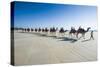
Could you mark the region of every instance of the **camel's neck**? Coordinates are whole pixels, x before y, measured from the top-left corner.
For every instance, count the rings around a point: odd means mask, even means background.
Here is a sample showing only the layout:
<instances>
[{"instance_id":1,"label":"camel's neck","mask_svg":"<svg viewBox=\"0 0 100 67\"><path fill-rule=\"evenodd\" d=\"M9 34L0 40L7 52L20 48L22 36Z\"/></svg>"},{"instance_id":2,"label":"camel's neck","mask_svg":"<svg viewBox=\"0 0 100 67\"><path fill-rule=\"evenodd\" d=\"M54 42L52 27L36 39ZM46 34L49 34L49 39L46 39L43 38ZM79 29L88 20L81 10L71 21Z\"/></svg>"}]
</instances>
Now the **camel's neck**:
<instances>
[{"instance_id":1,"label":"camel's neck","mask_svg":"<svg viewBox=\"0 0 100 67\"><path fill-rule=\"evenodd\" d=\"M89 28L85 31L88 32L90 28Z\"/></svg>"}]
</instances>

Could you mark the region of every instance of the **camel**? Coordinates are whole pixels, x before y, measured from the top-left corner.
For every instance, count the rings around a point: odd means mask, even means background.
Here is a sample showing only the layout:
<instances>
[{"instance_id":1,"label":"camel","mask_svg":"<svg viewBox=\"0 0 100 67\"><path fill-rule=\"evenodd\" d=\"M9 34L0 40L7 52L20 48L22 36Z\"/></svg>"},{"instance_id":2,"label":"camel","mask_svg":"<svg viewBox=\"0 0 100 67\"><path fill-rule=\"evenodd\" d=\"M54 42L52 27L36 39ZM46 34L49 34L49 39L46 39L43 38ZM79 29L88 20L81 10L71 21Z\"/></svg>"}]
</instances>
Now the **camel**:
<instances>
[{"instance_id":1,"label":"camel","mask_svg":"<svg viewBox=\"0 0 100 67\"><path fill-rule=\"evenodd\" d=\"M44 31L47 32L50 30L46 27Z\"/></svg>"},{"instance_id":2,"label":"camel","mask_svg":"<svg viewBox=\"0 0 100 67\"><path fill-rule=\"evenodd\" d=\"M54 27L50 28L50 33L51 35L56 36L56 31L59 29L57 28Z\"/></svg>"},{"instance_id":3,"label":"camel","mask_svg":"<svg viewBox=\"0 0 100 67\"><path fill-rule=\"evenodd\" d=\"M60 27L59 34L61 34L61 36L64 36L66 31L68 30L64 30L63 26L61 29Z\"/></svg>"},{"instance_id":4,"label":"camel","mask_svg":"<svg viewBox=\"0 0 100 67\"><path fill-rule=\"evenodd\" d=\"M44 29L44 28L42 28L42 32L46 31Z\"/></svg>"},{"instance_id":5,"label":"camel","mask_svg":"<svg viewBox=\"0 0 100 67\"><path fill-rule=\"evenodd\" d=\"M86 31L85 29L79 27L79 28L76 33L76 37L78 38L78 34L82 34L82 36L85 40L85 35L89 30L90 29L92 28L88 27Z\"/></svg>"},{"instance_id":6,"label":"camel","mask_svg":"<svg viewBox=\"0 0 100 67\"><path fill-rule=\"evenodd\" d=\"M35 32L39 31L37 30L39 29L35 28Z\"/></svg>"},{"instance_id":7,"label":"camel","mask_svg":"<svg viewBox=\"0 0 100 67\"><path fill-rule=\"evenodd\" d=\"M35 29L31 28L31 32L35 31L33 30Z\"/></svg>"},{"instance_id":8,"label":"camel","mask_svg":"<svg viewBox=\"0 0 100 67\"><path fill-rule=\"evenodd\" d=\"M27 31L30 32L30 28L27 28Z\"/></svg>"},{"instance_id":9,"label":"camel","mask_svg":"<svg viewBox=\"0 0 100 67\"><path fill-rule=\"evenodd\" d=\"M27 29L25 27L25 32L27 32Z\"/></svg>"},{"instance_id":10,"label":"camel","mask_svg":"<svg viewBox=\"0 0 100 67\"><path fill-rule=\"evenodd\" d=\"M40 29L39 27L38 32L41 32L41 28Z\"/></svg>"},{"instance_id":11,"label":"camel","mask_svg":"<svg viewBox=\"0 0 100 67\"><path fill-rule=\"evenodd\" d=\"M76 28L72 27L71 28L71 29L69 33L69 34L72 38L72 33L74 36L77 31L77 30L74 29Z\"/></svg>"}]
</instances>

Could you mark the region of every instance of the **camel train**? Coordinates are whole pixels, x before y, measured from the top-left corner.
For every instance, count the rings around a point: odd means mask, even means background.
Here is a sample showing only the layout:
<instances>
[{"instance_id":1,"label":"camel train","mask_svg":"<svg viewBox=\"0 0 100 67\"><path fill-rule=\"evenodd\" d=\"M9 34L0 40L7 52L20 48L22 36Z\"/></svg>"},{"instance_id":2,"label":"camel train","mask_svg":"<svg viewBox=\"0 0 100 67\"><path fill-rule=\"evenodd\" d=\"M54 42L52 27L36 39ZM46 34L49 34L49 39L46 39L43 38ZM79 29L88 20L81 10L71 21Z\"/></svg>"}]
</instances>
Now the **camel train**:
<instances>
[{"instance_id":1,"label":"camel train","mask_svg":"<svg viewBox=\"0 0 100 67\"><path fill-rule=\"evenodd\" d=\"M62 26L58 31L58 28L56 27L51 27L50 29L46 27L47 28L33 28L35 29L31 28L18 28L15 30L22 30L22 32L33 32L40 33L41 31L41 35L43 32L43 34L48 35L59 37L60 35L60 37L64 37L66 34L66 32L69 32L69 37L76 36L74 37L79 38L79 35L80 33L85 40L85 34L92 28L88 27L86 31L84 28L79 27L77 30L73 27L71 27L71 30L67 31L69 30L64 30L64 28Z\"/></svg>"}]
</instances>

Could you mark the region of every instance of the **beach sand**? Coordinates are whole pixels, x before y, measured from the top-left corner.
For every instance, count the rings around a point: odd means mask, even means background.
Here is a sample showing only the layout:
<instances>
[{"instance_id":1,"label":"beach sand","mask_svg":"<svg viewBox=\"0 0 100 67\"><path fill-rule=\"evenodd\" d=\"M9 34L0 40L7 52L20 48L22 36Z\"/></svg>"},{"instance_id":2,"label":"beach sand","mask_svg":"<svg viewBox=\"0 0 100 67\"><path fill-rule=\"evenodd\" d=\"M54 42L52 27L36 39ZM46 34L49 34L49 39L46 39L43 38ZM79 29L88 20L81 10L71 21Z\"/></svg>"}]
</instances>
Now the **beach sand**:
<instances>
[{"instance_id":1,"label":"beach sand","mask_svg":"<svg viewBox=\"0 0 100 67\"><path fill-rule=\"evenodd\" d=\"M15 37L14 42L15 40L14 47L14 57L15 65L26 65L47 64L63 63L78 62L95 61L97 60L97 42L98 36L97 32L94 32L94 40L89 40L90 36L90 32L87 32L85 36L86 36L85 39L82 38L78 40L73 40L69 37L68 33L63 37L55 37L47 36L32 32L27 33L15 32L14 33L14 39ZM74 36L73 38L75 38Z\"/></svg>"}]
</instances>

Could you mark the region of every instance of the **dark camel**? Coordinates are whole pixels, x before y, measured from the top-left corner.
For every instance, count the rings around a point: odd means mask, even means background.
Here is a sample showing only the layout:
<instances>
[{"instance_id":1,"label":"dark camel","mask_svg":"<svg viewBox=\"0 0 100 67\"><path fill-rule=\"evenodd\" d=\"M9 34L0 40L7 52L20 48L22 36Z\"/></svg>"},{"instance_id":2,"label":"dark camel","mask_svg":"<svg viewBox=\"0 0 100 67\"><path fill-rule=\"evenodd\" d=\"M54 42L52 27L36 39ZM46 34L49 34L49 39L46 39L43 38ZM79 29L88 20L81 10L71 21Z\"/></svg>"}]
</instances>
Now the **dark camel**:
<instances>
[{"instance_id":1,"label":"dark camel","mask_svg":"<svg viewBox=\"0 0 100 67\"><path fill-rule=\"evenodd\" d=\"M30 32L30 28L27 28L27 31Z\"/></svg>"},{"instance_id":2,"label":"dark camel","mask_svg":"<svg viewBox=\"0 0 100 67\"><path fill-rule=\"evenodd\" d=\"M50 30L46 27L44 31L47 32Z\"/></svg>"},{"instance_id":3,"label":"dark camel","mask_svg":"<svg viewBox=\"0 0 100 67\"><path fill-rule=\"evenodd\" d=\"M45 35L48 35L49 29L47 27L44 29Z\"/></svg>"},{"instance_id":4,"label":"dark camel","mask_svg":"<svg viewBox=\"0 0 100 67\"><path fill-rule=\"evenodd\" d=\"M44 30L46 29L42 28L42 32L46 31Z\"/></svg>"},{"instance_id":5,"label":"dark camel","mask_svg":"<svg viewBox=\"0 0 100 67\"><path fill-rule=\"evenodd\" d=\"M41 32L41 28L40 29L39 27L38 32Z\"/></svg>"},{"instance_id":6,"label":"dark camel","mask_svg":"<svg viewBox=\"0 0 100 67\"><path fill-rule=\"evenodd\" d=\"M54 27L50 28L50 33L51 35L56 36L56 31L59 29L57 28Z\"/></svg>"},{"instance_id":7,"label":"dark camel","mask_svg":"<svg viewBox=\"0 0 100 67\"><path fill-rule=\"evenodd\" d=\"M76 32L77 32L74 27L71 27L71 29L69 33L69 34L72 38L72 33L74 36Z\"/></svg>"},{"instance_id":8,"label":"dark camel","mask_svg":"<svg viewBox=\"0 0 100 67\"><path fill-rule=\"evenodd\" d=\"M61 29L60 27L59 34L61 34L61 36L64 36L66 31L68 30L64 30L63 26Z\"/></svg>"},{"instance_id":9,"label":"dark camel","mask_svg":"<svg viewBox=\"0 0 100 67\"><path fill-rule=\"evenodd\" d=\"M92 28L88 27L86 31L85 29L79 27L79 28L76 33L76 37L78 38L78 34L82 34L82 38L83 36L85 40L85 35L89 30L90 29Z\"/></svg>"},{"instance_id":10,"label":"dark camel","mask_svg":"<svg viewBox=\"0 0 100 67\"><path fill-rule=\"evenodd\" d=\"M35 29L31 28L31 32L35 31L33 30Z\"/></svg>"},{"instance_id":11,"label":"dark camel","mask_svg":"<svg viewBox=\"0 0 100 67\"><path fill-rule=\"evenodd\" d=\"M37 30L39 29L35 28L35 32L39 31Z\"/></svg>"}]
</instances>

